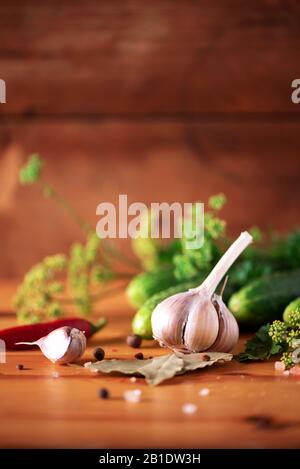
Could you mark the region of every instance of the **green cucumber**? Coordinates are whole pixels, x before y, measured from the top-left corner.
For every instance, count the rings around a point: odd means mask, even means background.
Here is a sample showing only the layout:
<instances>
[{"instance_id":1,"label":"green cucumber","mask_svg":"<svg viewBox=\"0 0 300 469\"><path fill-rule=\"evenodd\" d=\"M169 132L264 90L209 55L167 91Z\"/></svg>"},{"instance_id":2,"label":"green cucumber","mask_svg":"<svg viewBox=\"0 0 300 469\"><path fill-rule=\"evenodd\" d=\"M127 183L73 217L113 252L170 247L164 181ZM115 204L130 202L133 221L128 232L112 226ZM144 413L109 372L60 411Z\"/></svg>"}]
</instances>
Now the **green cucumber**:
<instances>
[{"instance_id":1,"label":"green cucumber","mask_svg":"<svg viewBox=\"0 0 300 469\"><path fill-rule=\"evenodd\" d=\"M259 326L276 319L281 319L282 311L291 300L300 295L300 268L286 272L281 272L272 274L253 281L232 295L229 301L229 308L236 318L240 325L251 326Z\"/></svg>"},{"instance_id":2,"label":"green cucumber","mask_svg":"<svg viewBox=\"0 0 300 469\"><path fill-rule=\"evenodd\" d=\"M285 309L283 314L283 318L286 323L289 323L289 317L290 313L299 310L300 312L300 297L298 297L295 299L287 305Z\"/></svg>"},{"instance_id":3,"label":"green cucumber","mask_svg":"<svg viewBox=\"0 0 300 469\"><path fill-rule=\"evenodd\" d=\"M153 271L147 272L142 273L133 278L129 284L126 290L126 294L129 304L135 308L139 308L152 296L158 292L174 285L178 282L174 274L173 269L167 268L161 268Z\"/></svg>"}]
</instances>

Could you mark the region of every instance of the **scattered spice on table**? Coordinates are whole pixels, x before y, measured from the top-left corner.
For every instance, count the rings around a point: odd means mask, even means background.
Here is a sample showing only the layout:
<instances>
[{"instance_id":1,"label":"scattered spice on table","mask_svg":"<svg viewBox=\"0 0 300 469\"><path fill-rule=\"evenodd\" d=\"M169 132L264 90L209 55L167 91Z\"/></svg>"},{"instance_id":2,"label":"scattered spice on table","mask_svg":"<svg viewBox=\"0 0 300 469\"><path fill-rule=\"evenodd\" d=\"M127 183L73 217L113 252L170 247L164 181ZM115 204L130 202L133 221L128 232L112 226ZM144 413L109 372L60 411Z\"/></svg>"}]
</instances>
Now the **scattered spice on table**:
<instances>
[{"instance_id":1,"label":"scattered spice on table","mask_svg":"<svg viewBox=\"0 0 300 469\"><path fill-rule=\"evenodd\" d=\"M124 392L123 396L125 401L132 403L135 403L140 402L142 393L141 394L141 390L137 389L133 390L128 390Z\"/></svg>"},{"instance_id":2,"label":"scattered spice on table","mask_svg":"<svg viewBox=\"0 0 300 469\"><path fill-rule=\"evenodd\" d=\"M210 394L210 390L208 388L204 388L199 391L199 395L202 397L208 396Z\"/></svg>"},{"instance_id":3,"label":"scattered spice on table","mask_svg":"<svg viewBox=\"0 0 300 469\"><path fill-rule=\"evenodd\" d=\"M182 405L182 412L185 414L194 414L198 409L198 408L195 404L189 403Z\"/></svg>"},{"instance_id":4,"label":"scattered spice on table","mask_svg":"<svg viewBox=\"0 0 300 469\"><path fill-rule=\"evenodd\" d=\"M17 364L16 367L18 370L23 370L24 369L24 365L22 364Z\"/></svg>"},{"instance_id":5,"label":"scattered spice on table","mask_svg":"<svg viewBox=\"0 0 300 469\"><path fill-rule=\"evenodd\" d=\"M140 336L136 334L130 334L132 335L128 335L126 340L127 344L128 345L133 348L139 348L141 346L142 340Z\"/></svg>"},{"instance_id":6,"label":"scattered spice on table","mask_svg":"<svg viewBox=\"0 0 300 469\"><path fill-rule=\"evenodd\" d=\"M99 391L99 397L102 399L108 399L109 397L109 391L105 388L101 388Z\"/></svg>"},{"instance_id":7,"label":"scattered spice on table","mask_svg":"<svg viewBox=\"0 0 300 469\"><path fill-rule=\"evenodd\" d=\"M285 371L285 365L284 363L280 361L276 361L274 365L275 370L278 371Z\"/></svg>"},{"instance_id":8,"label":"scattered spice on table","mask_svg":"<svg viewBox=\"0 0 300 469\"><path fill-rule=\"evenodd\" d=\"M138 360L143 360L144 358L144 356L142 352L140 352L134 355L134 357Z\"/></svg>"},{"instance_id":9,"label":"scattered spice on table","mask_svg":"<svg viewBox=\"0 0 300 469\"><path fill-rule=\"evenodd\" d=\"M299 376L300 374L300 366L295 366L289 370L291 375L294 375Z\"/></svg>"},{"instance_id":10,"label":"scattered spice on table","mask_svg":"<svg viewBox=\"0 0 300 469\"><path fill-rule=\"evenodd\" d=\"M203 361L208 361L210 360L210 356L208 354L202 353L200 355L200 359Z\"/></svg>"},{"instance_id":11,"label":"scattered spice on table","mask_svg":"<svg viewBox=\"0 0 300 469\"><path fill-rule=\"evenodd\" d=\"M93 355L96 360L99 361L103 360L105 356L105 351L100 347L98 347L93 350Z\"/></svg>"}]
</instances>

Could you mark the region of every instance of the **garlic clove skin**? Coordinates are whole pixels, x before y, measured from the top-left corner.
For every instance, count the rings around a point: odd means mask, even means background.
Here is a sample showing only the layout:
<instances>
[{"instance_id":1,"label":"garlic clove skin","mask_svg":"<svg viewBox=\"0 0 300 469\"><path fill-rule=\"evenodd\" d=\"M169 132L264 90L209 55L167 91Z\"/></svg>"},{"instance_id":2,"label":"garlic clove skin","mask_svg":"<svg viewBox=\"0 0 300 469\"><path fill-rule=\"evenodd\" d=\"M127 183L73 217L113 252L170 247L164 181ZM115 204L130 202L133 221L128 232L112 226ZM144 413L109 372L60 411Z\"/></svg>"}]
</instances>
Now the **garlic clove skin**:
<instances>
[{"instance_id":1,"label":"garlic clove skin","mask_svg":"<svg viewBox=\"0 0 300 469\"><path fill-rule=\"evenodd\" d=\"M66 353L70 345L71 341L71 327L63 327L56 329L48 334L48 335L41 338L37 341L37 344L40 348L42 352L48 359L54 363L63 357Z\"/></svg>"},{"instance_id":2,"label":"garlic clove skin","mask_svg":"<svg viewBox=\"0 0 300 469\"><path fill-rule=\"evenodd\" d=\"M66 350L64 355L54 361L58 363L71 363L79 359L83 354L86 348L87 341L85 336L83 332L76 328L72 328L70 332L70 340L69 345Z\"/></svg>"},{"instance_id":3,"label":"garlic clove skin","mask_svg":"<svg viewBox=\"0 0 300 469\"><path fill-rule=\"evenodd\" d=\"M152 314L152 319L151 317L152 324L153 336L160 344L162 346L168 347L180 351L184 351L183 335L185 326L189 312L190 306L193 300L192 295L187 296L186 293L179 293L167 298L157 305Z\"/></svg>"},{"instance_id":4,"label":"garlic clove skin","mask_svg":"<svg viewBox=\"0 0 300 469\"><path fill-rule=\"evenodd\" d=\"M210 298L205 296L201 297L197 292L192 294L193 299L185 327L183 340L186 351L195 353L208 350L215 342L218 336L219 330L219 319L217 311Z\"/></svg>"},{"instance_id":5,"label":"garlic clove skin","mask_svg":"<svg viewBox=\"0 0 300 469\"><path fill-rule=\"evenodd\" d=\"M153 337L159 342L161 346L167 347L179 352L190 353L194 353L207 351L226 352L230 352L237 343L239 338L239 328L236 320L223 301L221 296L214 294L211 300L202 301L198 294L191 291L192 294L181 293L168 298L159 304L155 309L152 316Z\"/></svg>"},{"instance_id":6,"label":"garlic clove skin","mask_svg":"<svg viewBox=\"0 0 300 469\"><path fill-rule=\"evenodd\" d=\"M205 351L214 344L217 338L219 330L219 319L217 311L211 301L207 299L204 301L198 293L191 290L188 292L180 293L170 297L161 302L153 311L152 318L153 337L163 346L182 352L196 352Z\"/></svg>"},{"instance_id":7,"label":"garlic clove skin","mask_svg":"<svg viewBox=\"0 0 300 469\"><path fill-rule=\"evenodd\" d=\"M30 345L34 344L38 346L46 357L47 358L54 363L58 363L62 364L66 363L70 363L79 359L83 354L86 348L86 338L83 332L76 328L72 328L68 326L64 326L54 330L47 335L34 342L20 342L16 344L26 344Z\"/></svg>"},{"instance_id":8,"label":"garlic clove skin","mask_svg":"<svg viewBox=\"0 0 300 469\"><path fill-rule=\"evenodd\" d=\"M209 351L223 352L226 353L231 351L237 343L239 338L239 329L238 324L235 318L226 305L223 301L221 296L214 294L212 300L217 312L219 319L219 332L215 342L209 349Z\"/></svg>"}]
</instances>

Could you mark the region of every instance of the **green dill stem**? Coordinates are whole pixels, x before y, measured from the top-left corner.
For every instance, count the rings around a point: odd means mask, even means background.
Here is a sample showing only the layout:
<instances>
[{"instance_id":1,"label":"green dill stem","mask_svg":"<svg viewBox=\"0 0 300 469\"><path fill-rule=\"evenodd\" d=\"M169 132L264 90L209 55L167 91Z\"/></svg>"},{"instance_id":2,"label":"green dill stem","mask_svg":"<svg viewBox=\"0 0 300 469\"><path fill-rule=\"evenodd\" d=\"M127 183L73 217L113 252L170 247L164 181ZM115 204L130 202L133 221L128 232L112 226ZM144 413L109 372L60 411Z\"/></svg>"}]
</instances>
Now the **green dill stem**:
<instances>
[{"instance_id":1,"label":"green dill stem","mask_svg":"<svg viewBox=\"0 0 300 469\"><path fill-rule=\"evenodd\" d=\"M130 266L141 269L140 268L140 264L133 258L128 256L122 252L122 254L120 251L115 245L110 244L107 241L103 250L106 250L109 255L117 260L123 260L121 259L123 258ZM120 254L123 257L120 259Z\"/></svg>"},{"instance_id":2,"label":"green dill stem","mask_svg":"<svg viewBox=\"0 0 300 469\"><path fill-rule=\"evenodd\" d=\"M108 297L112 294L113 294L117 291L123 290L127 283L125 283L104 291L97 293L94 294L90 296L90 297L93 303L101 299Z\"/></svg>"},{"instance_id":3,"label":"green dill stem","mask_svg":"<svg viewBox=\"0 0 300 469\"><path fill-rule=\"evenodd\" d=\"M91 302L95 302L101 299L108 297L113 294L117 291L124 289L124 287L128 284L126 283L125 283L109 289L90 295ZM54 301L58 301L62 304L76 304L76 298L65 298L53 297Z\"/></svg>"},{"instance_id":4,"label":"green dill stem","mask_svg":"<svg viewBox=\"0 0 300 469\"><path fill-rule=\"evenodd\" d=\"M69 202L62 196L51 186L46 182L42 180L39 182L41 182L43 189L49 193L50 197L51 197L58 202L81 228L88 234L90 234L93 230L90 224L85 221Z\"/></svg>"},{"instance_id":5,"label":"green dill stem","mask_svg":"<svg viewBox=\"0 0 300 469\"><path fill-rule=\"evenodd\" d=\"M57 201L60 205L71 217L80 227L87 234L92 234L93 230L92 226L81 217L81 216L70 203L49 184L45 181L40 179L39 181L41 184L43 189L48 192L50 197ZM107 253L121 261L124 264L129 266L140 267L138 263L133 259L123 253L115 246L110 245L106 242L105 248Z\"/></svg>"}]
</instances>

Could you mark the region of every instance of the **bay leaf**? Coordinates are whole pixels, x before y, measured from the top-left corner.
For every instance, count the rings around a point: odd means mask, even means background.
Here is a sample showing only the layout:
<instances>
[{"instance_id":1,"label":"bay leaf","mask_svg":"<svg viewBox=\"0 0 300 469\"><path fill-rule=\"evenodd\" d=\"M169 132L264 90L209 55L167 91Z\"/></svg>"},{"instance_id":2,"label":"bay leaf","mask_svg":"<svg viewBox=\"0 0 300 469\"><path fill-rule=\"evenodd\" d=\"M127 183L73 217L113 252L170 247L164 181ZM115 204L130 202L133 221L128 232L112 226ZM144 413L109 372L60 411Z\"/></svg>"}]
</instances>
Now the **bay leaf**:
<instances>
[{"instance_id":1,"label":"bay leaf","mask_svg":"<svg viewBox=\"0 0 300 469\"><path fill-rule=\"evenodd\" d=\"M183 372L187 371L191 371L207 367L205 366L210 366L217 362L224 361L224 362L232 360L233 356L232 354L215 352L208 352L204 354L209 357L209 360L202 360L203 353L196 353L190 354L176 353L184 362Z\"/></svg>"},{"instance_id":2,"label":"bay leaf","mask_svg":"<svg viewBox=\"0 0 300 469\"><path fill-rule=\"evenodd\" d=\"M96 370L103 373L111 373L116 372L129 375L136 374L144 376L148 384L157 385L166 380L180 374L210 366L215 363L229 361L232 359L232 355L226 353L208 352L209 360L203 360L203 354L199 353L190 354L174 353L161 356L150 359L142 360L132 359L134 360L108 359L92 363L86 363L85 367L94 371Z\"/></svg>"},{"instance_id":3,"label":"bay leaf","mask_svg":"<svg viewBox=\"0 0 300 469\"><path fill-rule=\"evenodd\" d=\"M174 354L158 357L151 362L147 364L139 369L139 373L145 376L146 380L149 384L156 385L167 379L170 379L183 369L184 362L181 358Z\"/></svg>"},{"instance_id":4,"label":"bay leaf","mask_svg":"<svg viewBox=\"0 0 300 469\"><path fill-rule=\"evenodd\" d=\"M135 374L139 372L139 368L143 365L153 361L155 359L149 359L141 361L136 359L132 360L112 359L107 359L85 365L86 368L99 371L103 373L108 373L117 372L130 375Z\"/></svg>"}]
</instances>

